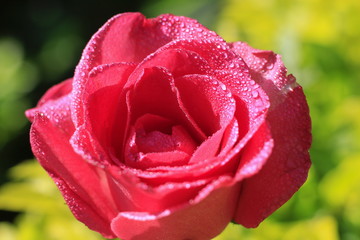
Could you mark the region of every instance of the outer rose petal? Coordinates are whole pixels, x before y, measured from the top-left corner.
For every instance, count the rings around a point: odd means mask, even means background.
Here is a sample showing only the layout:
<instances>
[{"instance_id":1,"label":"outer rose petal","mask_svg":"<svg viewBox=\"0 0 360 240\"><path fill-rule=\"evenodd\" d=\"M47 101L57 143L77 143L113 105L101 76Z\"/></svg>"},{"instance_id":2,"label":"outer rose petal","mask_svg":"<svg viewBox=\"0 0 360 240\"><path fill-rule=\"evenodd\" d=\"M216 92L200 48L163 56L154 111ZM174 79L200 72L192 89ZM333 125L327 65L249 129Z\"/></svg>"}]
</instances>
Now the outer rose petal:
<instances>
[{"instance_id":1,"label":"outer rose petal","mask_svg":"<svg viewBox=\"0 0 360 240\"><path fill-rule=\"evenodd\" d=\"M107 237L115 237L109 228L109 224L111 220L116 214L115 206L112 200L107 197L105 184L100 180L96 169L90 165L74 153L68 141L68 136L66 136L58 129L52 125L50 121L46 117L39 114L36 117L31 129L31 137L32 149L36 157L57 184L71 210L77 219L83 222L90 228L101 233Z\"/></svg>"},{"instance_id":2,"label":"outer rose petal","mask_svg":"<svg viewBox=\"0 0 360 240\"><path fill-rule=\"evenodd\" d=\"M73 104L75 111L74 119L76 127L83 123L81 104L81 96L83 92L83 86L87 80L88 73L96 66L110 63L123 62L139 62L148 55L155 51L162 46L176 39L209 38L219 38L215 32L209 30L193 19L166 14L153 19L146 19L141 13L126 13L117 15L112 18L97 31L87 45L82 55L82 57L76 69L74 79L74 88L76 92Z\"/></svg>"},{"instance_id":3,"label":"outer rose petal","mask_svg":"<svg viewBox=\"0 0 360 240\"><path fill-rule=\"evenodd\" d=\"M71 210L76 217L90 228L102 233L104 236L115 237L109 227L110 220L116 215L115 205L108 195L106 184L100 177L100 171L93 166L84 161L82 158L75 154L69 142L69 139L74 129L69 113L70 95L66 95L54 100L50 100L40 107L34 110L35 114L33 116L34 120L31 128L30 137L33 152L35 156L57 184Z\"/></svg>"},{"instance_id":4,"label":"outer rose petal","mask_svg":"<svg viewBox=\"0 0 360 240\"><path fill-rule=\"evenodd\" d=\"M307 178L308 170L311 165L308 150L310 146L310 130L309 111L306 104L302 89L298 87L288 94L285 102L269 113L268 122L269 122L274 140L274 147L271 155L267 162L261 171L252 177L244 181L237 212L234 220L246 227L255 227L263 220L288 200L294 194Z\"/></svg>"},{"instance_id":5,"label":"outer rose petal","mask_svg":"<svg viewBox=\"0 0 360 240\"><path fill-rule=\"evenodd\" d=\"M198 197L188 204L179 207L179 209L167 209L158 214L151 214L144 212L122 212L115 218L111 225L112 229L118 237L123 239L140 240L183 240L187 239L196 240L207 240L212 238L219 234L226 226L232 217L239 190L239 185L235 185L231 187L227 186L231 177L224 177L219 179L199 193Z\"/></svg>"},{"instance_id":6,"label":"outer rose petal","mask_svg":"<svg viewBox=\"0 0 360 240\"><path fill-rule=\"evenodd\" d=\"M119 210L119 212L147 212L150 214L155 214L164 211L164 209L172 208L187 202L191 199L195 198L202 189L210 183L214 181L214 178L195 180L197 181L186 181L177 183L171 182L162 183L162 185L151 187L142 182L133 175L125 171L119 172L118 169L111 169L109 168L107 172L109 173L109 183L112 195L115 200Z\"/></svg>"},{"instance_id":7,"label":"outer rose petal","mask_svg":"<svg viewBox=\"0 0 360 240\"><path fill-rule=\"evenodd\" d=\"M72 79L68 79L56 85L55 85L49 89L39 101L36 108L30 109L25 112L26 116L31 122L33 121L36 114L42 106L49 102L54 101L70 93L72 89Z\"/></svg>"},{"instance_id":8,"label":"outer rose petal","mask_svg":"<svg viewBox=\"0 0 360 240\"><path fill-rule=\"evenodd\" d=\"M232 48L242 57L250 67L253 78L260 84L270 97L270 109L266 121L270 127L272 136L274 140L274 147L270 157L261 171L252 177L244 181L237 211L234 220L246 227L255 227L263 220L288 200L294 194L307 178L308 170L311 164L308 151L311 143L311 126L308 107L301 87L297 85L292 75L286 76L286 69L281 61L280 57L272 52L253 49L244 43L233 43Z\"/></svg>"}]
</instances>

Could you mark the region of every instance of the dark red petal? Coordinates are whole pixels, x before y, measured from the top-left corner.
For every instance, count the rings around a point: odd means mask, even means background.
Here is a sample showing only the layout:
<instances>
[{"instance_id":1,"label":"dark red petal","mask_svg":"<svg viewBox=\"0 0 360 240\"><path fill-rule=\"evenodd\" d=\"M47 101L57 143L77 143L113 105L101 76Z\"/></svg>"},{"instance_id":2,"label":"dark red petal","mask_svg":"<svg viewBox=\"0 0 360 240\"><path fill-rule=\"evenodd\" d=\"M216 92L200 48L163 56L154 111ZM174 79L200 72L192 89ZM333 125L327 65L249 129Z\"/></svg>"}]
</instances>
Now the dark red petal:
<instances>
[{"instance_id":1,"label":"dark red petal","mask_svg":"<svg viewBox=\"0 0 360 240\"><path fill-rule=\"evenodd\" d=\"M186 165L189 160L190 156L190 155L181 151L173 150L175 151L162 152L150 153L142 154L141 153L139 158L132 162L127 162L127 165L136 168L145 170L149 168L161 166L182 166Z\"/></svg>"},{"instance_id":2,"label":"dark red petal","mask_svg":"<svg viewBox=\"0 0 360 240\"><path fill-rule=\"evenodd\" d=\"M220 233L226 226L231 219L239 189L238 185L231 187L226 186L230 178L224 177L207 186L206 188L199 192L198 196L190 202L175 208L165 209L162 212L155 214L144 212L121 212L113 221L111 225L112 229L118 237L123 239L144 240L160 240L165 239L169 240L188 239L211 239Z\"/></svg>"},{"instance_id":3,"label":"dark red petal","mask_svg":"<svg viewBox=\"0 0 360 240\"><path fill-rule=\"evenodd\" d=\"M69 143L69 135L60 128L53 125L49 118L54 119L52 116L47 117L44 113L38 113L35 117L30 134L31 145L35 156L57 184L65 199L69 207L77 219L83 222L90 228L101 233L107 237L115 237L109 226L111 220L117 213L115 204L109 197L109 190L106 186L106 183L99 176L98 169L84 161L81 157L75 154Z\"/></svg>"},{"instance_id":4,"label":"dark red petal","mask_svg":"<svg viewBox=\"0 0 360 240\"><path fill-rule=\"evenodd\" d=\"M145 133L141 133L137 132L135 141L137 146L141 152L146 153L163 152L176 150L176 144L175 140L171 135L158 131L151 131L153 132Z\"/></svg>"},{"instance_id":5,"label":"dark red petal","mask_svg":"<svg viewBox=\"0 0 360 240\"><path fill-rule=\"evenodd\" d=\"M171 128L171 133L165 133L161 131L156 130L146 133L143 129L140 131L136 130L136 134L135 143L138 149L143 153L151 153L160 152L173 151L177 150L185 153L192 154L195 149L196 149L197 145L191 137L186 131L183 127L178 125Z\"/></svg>"},{"instance_id":6,"label":"dark red petal","mask_svg":"<svg viewBox=\"0 0 360 240\"><path fill-rule=\"evenodd\" d=\"M134 125L134 128L137 129L142 128L147 133L154 131L162 131L160 132L171 134L171 130L173 125L175 125L174 121L171 120L160 116L147 113L143 115L137 119Z\"/></svg>"}]
</instances>

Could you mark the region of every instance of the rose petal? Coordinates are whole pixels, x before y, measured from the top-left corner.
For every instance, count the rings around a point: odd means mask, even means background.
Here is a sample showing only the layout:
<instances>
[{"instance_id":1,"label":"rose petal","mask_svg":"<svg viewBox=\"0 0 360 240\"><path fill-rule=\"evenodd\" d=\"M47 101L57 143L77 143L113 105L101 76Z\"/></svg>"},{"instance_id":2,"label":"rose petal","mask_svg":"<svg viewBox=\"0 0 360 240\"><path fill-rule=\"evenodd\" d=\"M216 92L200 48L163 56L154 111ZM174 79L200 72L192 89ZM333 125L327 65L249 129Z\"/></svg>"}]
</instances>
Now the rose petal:
<instances>
[{"instance_id":1,"label":"rose petal","mask_svg":"<svg viewBox=\"0 0 360 240\"><path fill-rule=\"evenodd\" d=\"M158 240L166 239L170 240L187 239L211 239L220 233L225 227L231 219L239 189L238 185L231 187L225 187L230 178L220 178L199 193L199 195L191 202L175 208L165 210L157 214L153 214L145 212L122 212L115 218L111 225L112 229L119 238L127 239Z\"/></svg>"},{"instance_id":2,"label":"rose petal","mask_svg":"<svg viewBox=\"0 0 360 240\"><path fill-rule=\"evenodd\" d=\"M202 74L211 73L211 69L208 62L195 52L188 50L184 48L170 48L166 45L147 57L139 64L137 68L129 79L127 86L134 84L139 77L143 74L143 69L147 68L156 67L162 67L168 70L174 78L179 77L190 74Z\"/></svg>"},{"instance_id":3,"label":"rose petal","mask_svg":"<svg viewBox=\"0 0 360 240\"><path fill-rule=\"evenodd\" d=\"M227 91L226 86L215 78L205 75L192 74L190 75L186 75L180 78L175 79L175 84L179 92L180 99L183 106L189 114L196 122L207 136L210 136L222 127L226 127L234 116L235 110L235 101L232 97L231 92Z\"/></svg>"},{"instance_id":4,"label":"rose petal","mask_svg":"<svg viewBox=\"0 0 360 240\"><path fill-rule=\"evenodd\" d=\"M84 52L83 56L92 55L91 61L93 66L117 62L139 62L160 47L171 41L178 39L191 38L201 38L218 37L216 33L207 29L195 20L185 17L181 17L168 14L161 15L156 18L150 19L146 19L141 13L123 13L115 16L102 26L90 41ZM188 31L183 31L184 28Z\"/></svg>"},{"instance_id":5,"label":"rose petal","mask_svg":"<svg viewBox=\"0 0 360 240\"><path fill-rule=\"evenodd\" d=\"M271 100L271 108L275 108L278 104L284 101L284 97L288 92L292 90L298 86L295 79L292 75L287 76L287 70L282 61L281 60L281 56L274 53L275 52L255 49L251 47L247 44L243 42L236 42L229 45L234 51L242 57L250 69L250 73L253 79L264 89Z\"/></svg>"},{"instance_id":6,"label":"rose petal","mask_svg":"<svg viewBox=\"0 0 360 240\"><path fill-rule=\"evenodd\" d=\"M26 112L27 117L33 121L34 121L36 116L40 114L47 117L52 124L57 127L59 131L69 136L74 132L74 127L71 120L70 109L69 103L71 100L71 95L69 94L61 97L57 96L56 100L49 99L49 100L38 107L31 109Z\"/></svg>"},{"instance_id":7,"label":"rose petal","mask_svg":"<svg viewBox=\"0 0 360 240\"><path fill-rule=\"evenodd\" d=\"M222 87L225 88L231 92L233 96L238 96L241 100L245 108L247 109L250 121L250 135L256 131L265 119L266 113L269 107L269 100L267 95L257 83L253 80L248 67L244 62L224 41L217 38L209 38L205 39L182 39L174 41L157 50L156 54L169 51L172 49L184 49L188 52L193 52L197 54L199 59L206 59L207 64L204 70L206 74L215 78L216 79L220 79L223 84ZM146 58L143 63L146 64ZM153 58L150 56L149 61Z\"/></svg>"},{"instance_id":8,"label":"rose petal","mask_svg":"<svg viewBox=\"0 0 360 240\"><path fill-rule=\"evenodd\" d=\"M294 77L291 75L287 76L287 71L281 60L280 56L270 51L264 51L251 48L245 43L238 42L228 45L238 54L242 57L250 68L250 72L254 80L259 83L269 96L271 104L267 119L267 123L270 127L272 136L274 140L274 147L271 155L262 170L254 176L246 180L243 184L243 189L239 204L235 221L247 227L255 227L264 219L290 198L306 180L308 171L311 164L308 152L311 142L311 126L308 107L302 89L297 84Z\"/></svg>"},{"instance_id":9,"label":"rose petal","mask_svg":"<svg viewBox=\"0 0 360 240\"><path fill-rule=\"evenodd\" d=\"M107 168L109 183L110 188L116 203L118 207L119 211L146 211L150 213L155 213L163 210L186 202L194 198L205 185L214 180L213 178L202 179L193 181L187 180L178 183L174 182L168 182L150 186L142 181L130 172L125 170L121 171L117 168L112 166Z\"/></svg>"},{"instance_id":10,"label":"rose petal","mask_svg":"<svg viewBox=\"0 0 360 240\"><path fill-rule=\"evenodd\" d=\"M39 101L37 106L40 106L47 102L51 100L55 100L70 93L72 89L72 83L73 79L71 78L60 83L55 85L48 90L42 97Z\"/></svg>"},{"instance_id":11,"label":"rose petal","mask_svg":"<svg viewBox=\"0 0 360 240\"><path fill-rule=\"evenodd\" d=\"M237 140L237 121L233 120L227 128L222 128L202 143L193 154L191 159L192 165L178 167L162 166L147 169L147 172L136 172L137 176L146 179L146 183L153 184L157 184L169 181L180 181L183 179L197 179L220 175L226 173L233 172L233 170L229 170L226 165L230 158L226 161L223 160L228 157L228 153L230 149L227 145L227 149L218 149L224 139L223 135L227 130L228 128L232 131L231 136L235 138L230 140L229 138L226 139L230 145L234 144ZM215 155L221 150L218 157ZM238 164L235 158L235 164ZM228 152L223 152L223 150Z\"/></svg>"},{"instance_id":12,"label":"rose petal","mask_svg":"<svg viewBox=\"0 0 360 240\"><path fill-rule=\"evenodd\" d=\"M267 161L268 158L271 154L273 147L273 139L270 132L268 126L264 123L253 136L242 150L240 163L236 172L235 178L237 182L238 181L256 174L261 170L263 166Z\"/></svg>"},{"instance_id":13,"label":"rose petal","mask_svg":"<svg viewBox=\"0 0 360 240\"><path fill-rule=\"evenodd\" d=\"M176 121L176 125L181 125L185 127L193 137L193 139L200 141L204 139L205 135L189 115L180 108L178 101L177 90L174 85L172 76L165 69L154 67L145 69L142 77L138 80L133 89L129 94L130 109L132 122L144 114L149 113L167 118Z\"/></svg>"},{"instance_id":14,"label":"rose petal","mask_svg":"<svg viewBox=\"0 0 360 240\"><path fill-rule=\"evenodd\" d=\"M196 163L185 167L161 167L147 170L147 172L136 172L136 175L149 182L160 181L181 181L181 179L196 179L204 176L209 177L218 174L223 174L226 172L234 172L238 165L240 152L257 131L261 125L257 126L264 123L264 119L266 115L266 111L261 113L261 115L253 116L250 112L249 114L245 103L236 94L234 97L236 104L237 110L235 113L235 117L236 121L231 122L229 126L231 128L240 121L241 125L237 129L233 129L234 133L231 145L232 144L237 144L227 152L220 152L218 156L215 156L214 149L213 147L206 148L205 141L197 151L202 152L203 155L194 153L193 158L194 160L196 155L200 156L202 160L200 161L190 160ZM220 130L219 135L215 135L207 140L209 145L214 146L218 144L221 139L220 136L227 137L222 135L224 134L225 128ZM217 142L213 144L209 141L216 141ZM215 147L215 151L220 149ZM268 100L265 96L264 101ZM248 119L251 117L256 119ZM229 141L231 139L225 138ZM257 99L260 96L256 96ZM250 121L253 121L251 125Z\"/></svg>"},{"instance_id":15,"label":"rose petal","mask_svg":"<svg viewBox=\"0 0 360 240\"><path fill-rule=\"evenodd\" d=\"M73 104L76 113L74 116L75 126L81 125L83 121L81 101L81 96L83 93L83 87L87 80L88 73L96 66L110 63L123 62L138 62L160 47L175 39L219 37L213 32L207 29L195 20L190 18L174 16L169 14L160 16L153 19L146 19L141 13L123 13L115 16L109 20L94 35L86 46L81 59L76 69L74 79L74 86L75 92Z\"/></svg>"},{"instance_id":16,"label":"rose petal","mask_svg":"<svg viewBox=\"0 0 360 240\"><path fill-rule=\"evenodd\" d=\"M77 219L85 223L90 228L101 233L105 236L110 237L115 237L109 227L109 223L116 214L115 204L109 196L107 191L106 183L99 179L97 170L86 162L79 156L75 154L69 143L69 135L58 127L54 126L45 114L39 113L35 117L30 134L30 138L34 154L41 164L47 171L57 184L71 210Z\"/></svg>"},{"instance_id":17,"label":"rose petal","mask_svg":"<svg viewBox=\"0 0 360 240\"><path fill-rule=\"evenodd\" d=\"M42 111L39 108L49 102L51 102L63 97L67 95L71 92L72 88L72 79L68 79L50 88L39 101L36 107L32 109L27 110L25 113L27 118L32 122L37 112Z\"/></svg>"},{"instance_id":18,"label":"rose petal","mask_svg":"<svg viewBox=\"0 0 360 240\"><path fill-rule=\"evenodd\" d=\"M144 153L157 152L161 152L177 150L181 151L185 153L192 154L197 147L196 143L182 126L177 125L172 127L169 133L161 131L163 127L158 130L151 131L146 133L143 128L135 130L136 134L135 139L137 148Z\"/></svg>"},{"instance_id":19,"label":"rose petal","mask_svg":"<svg viewBox=\"0 0 360 240\"><path fill-rule=\"evenodd\" d=\"M131 161L129 160L125 163L130 167L132 167L145 170L156 167L163 166L182 166L186 165L190 158L190 155L181 151L174 150L174 151L151 153L141 154L140 157L139 157Z\"/></svg>"},{"instance_id":20,"label":"rose petal","mask_svg":"<svg viewBox=\"0 0 360 240\"><path fill-rule=\"evenodd\" d=\"M88 136L91 141L88 140L87 143L92 142L98 142L107 152L107 153L115 156L117 151L121 151L125 140L125 133L127 125L128 111L126 104L126 93L123 88L126 82L128 77L134 68L133 65L125 63L114 63L116 64L102 65L97 67L92 70L90 74L89 80L86 85L86 93L83 97L83 104L85 112L85 123L82 127L89 133L83 133ZM78 145L74 145L74 147L78 153L83 152L91 152L91 150L82 150L81 142L84 140L80 140Z\"/></svg>"},{"instance_id":21,"label":"rose petal","mask_svg":"<svg viewBox=\"0 0 360 240\"><path fill-rule=\"evenodd\" d=\"M172 120L157 115L146 113L137 119L134 125L134 128L137 129L141 128L147 133L154 131L159 131L165 133L171 134L172 128L175 124L176 123Z\"/></svg>"},{"instance_id":22,"label":"rose petal","mask_svg":"<svg viewBox=\"0 0 360 240\"><path fill-rule=\"evenodd\" d=\"M299 87L288 93L284 102L278 106L269 113L268 120L274 141L274 146L272 153L267 162L261 171L252 177L244 181L243 188L235 221L247 227L255 227L263 220L290 198L306 180L310 163L308 151L311 141L309 111L301 88Z\"/></svg>"}]
</instances>

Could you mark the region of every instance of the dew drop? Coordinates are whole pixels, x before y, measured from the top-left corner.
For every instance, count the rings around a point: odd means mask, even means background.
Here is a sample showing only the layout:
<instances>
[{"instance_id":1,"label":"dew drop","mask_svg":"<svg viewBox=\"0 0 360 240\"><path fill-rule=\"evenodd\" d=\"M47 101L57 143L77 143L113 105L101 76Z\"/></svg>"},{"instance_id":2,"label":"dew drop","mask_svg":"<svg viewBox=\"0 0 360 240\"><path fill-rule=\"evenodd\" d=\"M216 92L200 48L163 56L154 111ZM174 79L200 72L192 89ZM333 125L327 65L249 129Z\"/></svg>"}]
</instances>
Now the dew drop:
<instances>
[{"instance_id":1,"label":"dew drop","mask_svg":"<svg viewBox=\"0 0 360 240\"><path fill-rule=\"evenodd\" d=\"M253 92L252 90L252 96L255 98L257 98L259 95L258 91L254 90Z\"/></svg>"},{"instance_id":2,"label":"dew drop","mask_svg":"<svg viewBox=\"0 0 360 240\"><path fill-rule=\"evenodd\" d=\"M272 63L267 63L265 66L267 70L270 70L274 68L274 64Z\"/></svg>"},{"instance_id":3,"label":"dew drop","mask_svg":"<svg viewBox=\"0 0 360 240\"><path fill-rule=\"evenodd\" d=\"M263 107L263 103L261 99L257 99L255 102L255 106L258 108Z\"/></svg>"},{"instance_id":4,"label":"dew drop","mask_svg":"<svg viewBox=\"0 0 360 240\"><path fill-rule=\"evenodd\" d=\"M225 84L221 83L220 84L221 89L225 91L227 88Z\"/></svg>"}]
</instances>

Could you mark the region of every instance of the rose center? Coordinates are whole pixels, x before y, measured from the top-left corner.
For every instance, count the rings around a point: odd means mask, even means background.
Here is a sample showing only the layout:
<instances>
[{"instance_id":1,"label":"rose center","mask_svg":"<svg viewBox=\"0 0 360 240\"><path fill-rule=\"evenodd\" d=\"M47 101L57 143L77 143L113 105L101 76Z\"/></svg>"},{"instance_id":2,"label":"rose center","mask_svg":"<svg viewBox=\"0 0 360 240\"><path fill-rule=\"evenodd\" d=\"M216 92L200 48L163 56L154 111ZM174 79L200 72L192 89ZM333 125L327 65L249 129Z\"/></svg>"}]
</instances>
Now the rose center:
<instances>
[{"instance_id":1,"label":"rose center","mask_svg":"<svg viewBox=\"0 0 360 240\"><path fill-rule=\"evenodd\" d=\"M162 117L150 114L146 114L139 118L131 128L131 132L126 145L125 154L125 163L130 166L137 168L144 169L162 166L179 166L187 164L192 154L197 147L197 144L184 127L174 124L172 121Z\"/></svg>"},{"instance_id":2,"label":"rose center","mask_svg":"<svg viewBox=\"0 0 360 240\"><path fill-rule=\"evenodd\" d=\"M196 148L196 144L186 131L182 126L177 125L172 127L170 134L163 132L157 130L146 133L143 128L136 131L135 142L139 151L143 153L160 152L182 151L189 154L192 154Z\"/></svg>"}]
</instances>

